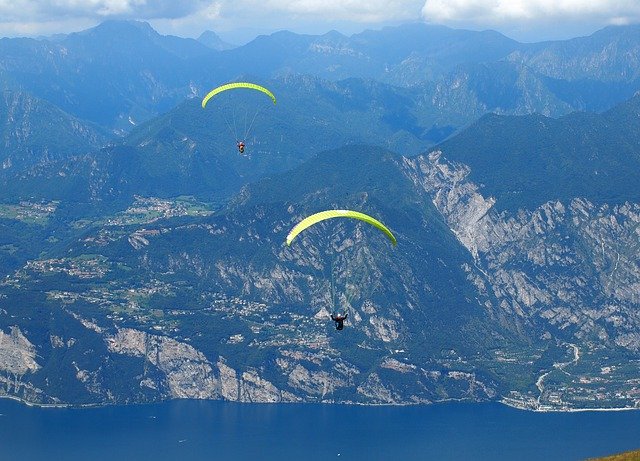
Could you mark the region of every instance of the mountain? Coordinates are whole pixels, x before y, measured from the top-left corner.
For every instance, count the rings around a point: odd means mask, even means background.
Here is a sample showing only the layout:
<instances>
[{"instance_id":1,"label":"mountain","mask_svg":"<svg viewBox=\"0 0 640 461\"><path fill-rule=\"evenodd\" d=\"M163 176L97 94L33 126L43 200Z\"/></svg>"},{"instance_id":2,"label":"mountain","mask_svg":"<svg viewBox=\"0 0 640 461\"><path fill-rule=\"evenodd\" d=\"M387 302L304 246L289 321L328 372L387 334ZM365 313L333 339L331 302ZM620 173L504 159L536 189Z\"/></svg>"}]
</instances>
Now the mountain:
<instances>
[{"instance_id":1,"label":"mountain","mask_svg":"<svg viewBox=\"0 0 640 461\"><path fill-rule=\"evenodd\" d=\"M147 119L174 106L176 102L192 94L194 90L190 87L189 68L194 65L186 62L195 62L215 52L195 40L159 35L148 24L130 21L109 21L86 31L71 34L53 41L25 39L0 39L0 60L4 68L3 76L9 88L25 90L40 98L45 99L68 113L111 129L121 130L128 129L138 121Z\"/></svg>"},{"instance_id":2,"label":"mountain","mask_svg":"<svg viewBox=\"0 0 640 461\"><path fill-rule=\"evenodd\" d=\"M65 113L52 104L21 92L4 91L0 100L0 117L2 141L2 148L0 152L0 161L2 165L1 175L14 174L23 174L25 169L33 168L94 150L105 143L109 137L99 128Z\"/></svg>"},{"instance_id":3,"label":"mountain","mask_svg":"<svg viewBox=\"0 0 640 461\"><path fill-rule=\"evenodd\" d=\"M197 39L197 41L212 49L216 51L222 51L234 48L237 46L224 42L214 31L207 30L200 35Z\"/></svg>"},{"instance_id":4,"label":"mountain","mask_svg":"<svg viewBox=\"0 0 640 461\"><path fill-rule=\"evenodd\" d=\"M587 37L576 38L569 40L533 44L523 47L509 56L508 60L524 65L536 73L546 77L545 85L559 98L578 110L603 111L631 97L637 92L640 79L640 71L637 66L640 59L640 44L637 39L640 29L636 24L628 26L609 26Z\"/></svg>"},{"instance_id":5,"label":"mountain","mask_svg":"<svg viewBox=\"0 0 640 461\"><path fill-rule=\"evenodd\" d=\"M560 200L565 201L577 197L583 197L597 204L621 204L627 201L638 202L640 198L634 184L640 183L640 136L640 95L602 114L584 113L573 113L556 120L541 115L509 116L486 115L461 133L446 141L437 147L447 159L461 162L471 167L470 180L483 186L483 193L495 197L500 208L515 210L520 208L533 209L548 201Z\"/></svg>"},{"instance_id":6,"label":"mountain","mask_svg":"<svg viewBox=\"0 0 640 461\"><path fill-rule=\"evenodd\" d=\"M581 37L560 41L544 42L526 45L509 56L510 60L521 62L538 72L552 78L571 81L634 82L640 78L640 72L637 66L638 59L640 55L640 44L637 39L640 29L638 25L609 26L586 37Z\"/></svg>"},{"instance_id":7,"label":"mountain","mask_svg":"<svg viewBox=\"0 0 640 461\"><path fill-rule=\"evenodd\" d=\"M425 106L429 105L441 118L448 114L451 120L458 121L458 127L473 122L486 113L518 115L537 113L553 117L565 115L575 108L559 97L548 83L548 79L534 73L525 66L506 61L488 63L478 63L458 66L435 84L424 84L414 87L414 95Z\"/></svg>"}]
</instances>

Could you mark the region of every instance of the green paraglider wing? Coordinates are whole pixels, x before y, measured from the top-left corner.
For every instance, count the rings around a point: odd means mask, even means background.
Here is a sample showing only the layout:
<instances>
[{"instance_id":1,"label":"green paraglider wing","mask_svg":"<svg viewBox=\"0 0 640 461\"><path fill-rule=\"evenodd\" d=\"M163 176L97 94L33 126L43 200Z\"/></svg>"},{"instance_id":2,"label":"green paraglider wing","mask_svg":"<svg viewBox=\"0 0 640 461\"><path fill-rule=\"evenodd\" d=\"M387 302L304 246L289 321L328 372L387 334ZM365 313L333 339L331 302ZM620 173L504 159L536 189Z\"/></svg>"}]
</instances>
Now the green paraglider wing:
<instances>
[{"instance_id":1,"label":"green paraglider wing","mask_svg":"<svg viewBox=\"0 0 640 461\"><path fill-rule=\"evenodd\" d=\"M204 109L209 100L214 96L224 91L232 89L241 88L245 88L260 91L264 93L271 98L274 104L276 104L276 99L273 93L267 89L259 85L251 83L245 82L236 82L223 85L213 89L204 97L201 104Z\"/></svg>"},{"instance_id":2,"label":"green paraglider wing","mask_svg":"<svg viewBox=\"0 0 640 461\"><path fill-rule=\"evenodd\" d=\"M334 218L351 218L360 220L372 225L382 231L392 243L395 247L397 240L388 228L379 221L363 213L349 210L328 210L314 214L300 221L289 233L286 239L287 245L290 245L297 235L306 229L324 220Z\"/></svg>"}]
</instances>

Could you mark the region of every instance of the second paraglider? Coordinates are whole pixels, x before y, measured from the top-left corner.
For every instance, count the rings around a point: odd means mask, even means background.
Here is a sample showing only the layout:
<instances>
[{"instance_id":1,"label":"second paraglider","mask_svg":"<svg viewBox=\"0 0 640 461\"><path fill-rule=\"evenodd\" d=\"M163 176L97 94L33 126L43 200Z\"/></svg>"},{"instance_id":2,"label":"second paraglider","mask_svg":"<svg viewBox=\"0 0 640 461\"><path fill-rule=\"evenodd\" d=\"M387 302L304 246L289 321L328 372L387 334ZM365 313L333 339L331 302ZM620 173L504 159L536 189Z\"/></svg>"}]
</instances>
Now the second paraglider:
<instances>
[{"instance_id":1,"label":"second paraglider","mask_svg":"<svg viewBox=\"0 0 640 461\"><path fill-rule=\"evenodd\" d=\"M289 247L299 234L325 220L336 218L349 218L358 220L368 224L380 230L392 244L394 247L398 242L393 234L383 223L368 215L360 212L349 210L326 210L307 217L294 226L286 237L286 243ZM332 259L330 272L331 308L332 312L330 316L331 320L335 322L336 330L342 330L344 327L344 322L348 316L348 306L350 302L349 296L346 296L347 302L343 309L337 310L335 303L334 270L334 262Z\"/></svg>"}]
</instances>

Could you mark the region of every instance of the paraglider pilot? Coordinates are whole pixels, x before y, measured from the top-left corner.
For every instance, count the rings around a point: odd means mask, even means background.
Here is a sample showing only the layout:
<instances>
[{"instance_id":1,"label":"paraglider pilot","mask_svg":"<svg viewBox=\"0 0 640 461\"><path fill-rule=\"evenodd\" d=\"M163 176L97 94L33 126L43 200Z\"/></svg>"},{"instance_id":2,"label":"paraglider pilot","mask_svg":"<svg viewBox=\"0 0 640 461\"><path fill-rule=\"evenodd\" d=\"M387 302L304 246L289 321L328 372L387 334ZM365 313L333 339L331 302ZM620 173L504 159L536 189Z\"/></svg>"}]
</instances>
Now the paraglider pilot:
<instances>
[{"instance_id":1,"label":"paraglider pilot","mask_svg":"<svg viewBox=\"0 0 640 461\"><path fill-rule=\"evenodd\" d=\"M336 330L341 330L345 327L344 326L343 324L348 315L346 312L344 315L336 314L331 314L331 319L335 322L336 326Z\"/></svg>"},{"instance_id":2,"label":"paraglider pilot","mask_svg":"<svg viewBox=\"0 0 640 461\"><path fill-rule=\"evenodd\" d=\"M243 154L245 149L245 143L242 141L237 141L237 146L240 154Z\"/></svg>"}]
</instances>

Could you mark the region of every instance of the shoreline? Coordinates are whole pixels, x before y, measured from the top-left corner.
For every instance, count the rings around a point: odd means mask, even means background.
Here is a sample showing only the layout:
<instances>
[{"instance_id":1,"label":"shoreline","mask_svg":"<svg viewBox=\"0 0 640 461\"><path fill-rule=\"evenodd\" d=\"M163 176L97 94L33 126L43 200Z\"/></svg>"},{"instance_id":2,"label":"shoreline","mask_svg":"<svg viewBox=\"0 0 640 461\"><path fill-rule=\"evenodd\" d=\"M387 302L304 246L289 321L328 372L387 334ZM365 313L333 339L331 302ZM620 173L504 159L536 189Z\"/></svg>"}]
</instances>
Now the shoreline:
<instances>
[{"instance_id":1,"label":"shoreline","mask_svg":"<svg viewBox=\"0 0 640 461\"><path fill-rule=\"evenodd\" d=\"M515 401L511 401L506 399L502 399L496 402L518 410L540 413L563 413L586 412L612 412L625 411L640 410L640 407L624 407L602 408L547 408L543 409L533 408L527 405L523 402Z\"/></svg>"},{"instance_id":2,"label":"shoreline","mask_svg":"<svg viewBox=\"0 0 640 461\"><path fill-rule=\"evenodd\" d=\"M0 400L4 399L9 400L15 401L26 406L34 408L41 408L64 409L73 409L94 408L98 408L110 406L105 404L70 404L62 403L58 404L44 403L40 403L29 401L19 397L5 394L0 395Z\"/></svg>"},{"instance_id":3,"label":"shoreline","mask_svg":"<svg viewBox=\"0 0 640 461\"><path fill-rule=\"evenodd\" d=\"M460 402L467 403L497 403L518 410L536 413L566 413L589 412L612 412L640 410L638 407L593 408L548 409L537 409L503 399L491 401L492 400L477 401L454 399L449 400L442 400L424 404L407 403L391 404L365 404L353 402L347 403L330 403L329 405L387 406L419 406L436 405L446 403ZM220 399L174 399L162 400L154 402L140 402L124 404L119 403L111 404L103 404L99 403L89 404L72 404L66 403L54 404L40 403L29 401L19 397L5 394L6 395L0 395L0 399L11 400L32 408L56 409L81 409L104 408L117 406L142 405L150 405L164 403L174 400L204 400L221 402L238 403L240 404L249 402L233 402ZM299 404L312 403L317 404L323 402L295 402ZM271 402L251 402L251 403L268 404ZM294 403L292 402L277 402L280 403Z\"/></svg>"}]
</instances>

